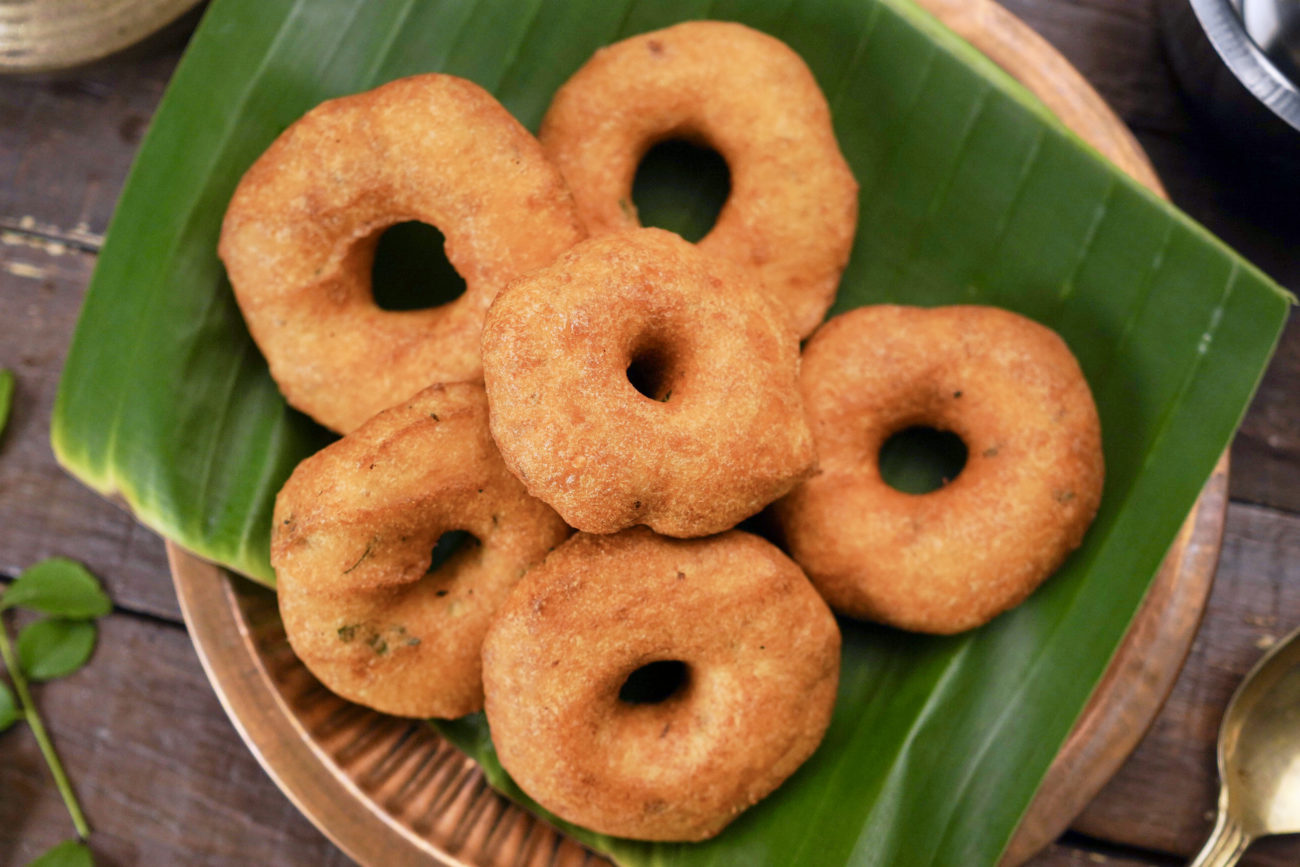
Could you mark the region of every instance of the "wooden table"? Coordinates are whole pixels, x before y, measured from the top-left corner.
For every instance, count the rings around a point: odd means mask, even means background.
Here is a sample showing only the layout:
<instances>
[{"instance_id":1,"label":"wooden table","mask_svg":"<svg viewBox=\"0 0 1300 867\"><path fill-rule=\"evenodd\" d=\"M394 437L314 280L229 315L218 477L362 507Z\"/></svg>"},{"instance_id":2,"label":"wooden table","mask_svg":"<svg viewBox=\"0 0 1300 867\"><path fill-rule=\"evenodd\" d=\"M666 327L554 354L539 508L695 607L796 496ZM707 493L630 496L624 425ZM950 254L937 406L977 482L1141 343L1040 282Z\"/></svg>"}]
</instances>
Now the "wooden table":
<instances>
[{"instance_id":1,"label":"wooden table","mask_svg":"<svg viewBox=\"0 0 1300 867\"><path fill-rule=\"evenodd\" d=\"M0 582L41 558L58 554L77 557L102 578L115 602L91 664L72 678L37 687L36 696L95 831L90 841L100 865L167 864L345 864L349 861L295 811L247 751L210 690L182 625L159 539L61 472L49 451L48 424L59 373L94 261L131 159L183 47L183 33L149 50L61 76L0 82L0 365L16 372L17 390L10 426L0 441ZM1294 316L1231 451L1231 501L1218 575L1203 624L1175 690L1140 747L1062 839L1035 860L1036 865L1152 865L1180 863L1209 833L1217 788L1213 740L1230 691L1264 648L1300 623L1300 324ZM1054 44L1077 66L1136 132L1176 202L1293 291L1300 290L1300 206L1279 191L1254 185L1238 171L1240 160L1211 146L1182 101L1164 56L1155 0L1004 0L1004 4ZM73 831L29 731L22 726L0 736L0 867L23 864ZM1258 843L1244 863L1279 866L1300 864L1300 837Z\"/></svg>"}]
</instances>

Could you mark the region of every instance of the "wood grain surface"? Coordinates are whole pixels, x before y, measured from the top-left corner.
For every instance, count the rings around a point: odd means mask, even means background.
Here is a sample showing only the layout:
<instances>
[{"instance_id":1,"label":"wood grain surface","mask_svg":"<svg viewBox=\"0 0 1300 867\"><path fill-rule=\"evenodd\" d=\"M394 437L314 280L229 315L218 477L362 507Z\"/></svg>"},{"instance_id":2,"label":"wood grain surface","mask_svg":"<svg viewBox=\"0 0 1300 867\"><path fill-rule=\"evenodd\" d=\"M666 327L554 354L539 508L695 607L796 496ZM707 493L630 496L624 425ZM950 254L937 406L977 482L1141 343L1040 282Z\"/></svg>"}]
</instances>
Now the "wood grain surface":
<instances>
[{"instance_id":1,"label":"wood grain surface","mask_svg":"<svg viewBox=\"0 0 1300 867\"><path fill-rule=\"evenodd\" d=\"M0 80L0 362L19 378L11 424L0 438L0 571L6 580L41 556L76 553L104 580L115 602L91 665L71 678L35 688L36 696L95 829L92 842L99 864L342 864L348 862L282 796L248 753L212 695L178 617L161 543L122 512L61 474L49 452L48 422L56 381L94 258L136 146L180 53L174 44L144 58L121 59L57 77ZM1216 788L1213 753L1218 722L1231 691L1267 644L1300 620L1300 328L1294 315L1233 447L1229 508L1219 569L1207 615L1174 692L1139 748L1061 840L1034 860L1035 866L1181 864L1209 833ZM1295 292L1300 286L1300 208L1242 175L1240 158L1216 145L1184 103L1165 61L1155 0L1004 0L1004 4L1063 52L1133 129L1175 202ZM27 730L19 727L0 735L0 867L24 864L49 845L72 834L70 824ZM1273 867L1300 864L1300 840L1278 838L1253 846L1243 864Z\"/></svg>"}]
</instances>

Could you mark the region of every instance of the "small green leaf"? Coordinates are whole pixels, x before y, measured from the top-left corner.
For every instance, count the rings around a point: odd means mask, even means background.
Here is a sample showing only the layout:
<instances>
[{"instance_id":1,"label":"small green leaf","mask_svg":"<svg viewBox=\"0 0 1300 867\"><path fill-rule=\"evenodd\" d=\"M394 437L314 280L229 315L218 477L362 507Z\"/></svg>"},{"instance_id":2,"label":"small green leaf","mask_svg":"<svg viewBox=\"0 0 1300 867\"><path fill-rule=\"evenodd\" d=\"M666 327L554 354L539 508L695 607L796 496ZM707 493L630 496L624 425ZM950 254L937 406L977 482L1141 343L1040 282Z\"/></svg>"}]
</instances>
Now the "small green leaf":
<instances>
[{"instance_id":1,"label":"small green leaf","mask_svg":"<svg viewBox=\"0 0 1300 867\"><path fill-rule=\"evenodd\" d=\"M68 840L58 844L31 862L27 867L93 867L94 862L90 850L84 843L74 840Z\"/></svg>"},{"instance_id":2,"label":"small green leaf","mask_svg":"<svg viewBox=\"0 0 1300 867\"><path fill-rule=\"evenodd\" d=\"M0 369L0 433L2 433L6 425L11 408L15 382L13 372L7 369Z\"/></svg>"},{"instance_id":3,"label":"small green leaf","mask_svg":"<svg viewBox=\"0 0 1300 867\"><path fill-rule=\"evenodd\" d=\"M41 681L49 680L70 674L80 668L89 658L94 646L97 630L95 624L90 621L55 619L43 619L30 624L20 632L17 644L19 663L24 673L32 680Z\"/></svg>"},{"instance_id":4,"label":"small green leaf","mask_svg":"<svg viewBox=\"0 0 1300 867\"><path fill-rule=\"evenodd\" d=\"M61 618L82 620L102 616L111 610L111 602L97 579L81 564L67 558L55 557L40 562L25 570L0 598L0 610L19 606L44 612Z\"/></svg>"},{"instance_id":5,"label":"small green leaf","mask_svg":"<svg viewBox=\"0 0 1300 867\"><path fill-rule=\"evenodd\" d=\"M0 681L0 733L11 726L20 716L13 694L4 683Z\"/></svg>"}]
</instances>

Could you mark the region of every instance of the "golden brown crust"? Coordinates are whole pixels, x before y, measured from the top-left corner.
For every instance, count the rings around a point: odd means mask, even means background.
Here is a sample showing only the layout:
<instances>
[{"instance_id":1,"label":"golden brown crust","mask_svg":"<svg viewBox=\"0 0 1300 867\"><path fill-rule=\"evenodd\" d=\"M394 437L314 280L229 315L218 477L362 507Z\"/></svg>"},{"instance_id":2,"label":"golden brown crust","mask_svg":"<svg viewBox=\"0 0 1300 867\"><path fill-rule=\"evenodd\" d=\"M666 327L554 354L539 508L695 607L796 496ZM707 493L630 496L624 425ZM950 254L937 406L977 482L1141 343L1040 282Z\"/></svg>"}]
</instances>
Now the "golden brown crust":
<instances>
[{"instance_id":1,"label":"golden brown crust","mask_svg":"<svg viewBox=\"0 0 1300 867\"><path fill-rule=\"evenodd\" d=\"M931 309L881 306L856 309L829 321L806 346L800 383L820 454L820 471L775 506L791 553L835 610L911 630L949 634L975 627L1023 601L1080 543L1100 503L1104 472L1099 419L1085 379L1068 347L1053 331L1016 314L989 307L960 306ZM952 482L930 494L912 495L893 489L879 477L879 449L892 434L915 425L951 431L960 437L968 450L966 465Z\"/></svg>"},{"instance_id":2,"label":"golden brown crust","mask_svg":"<svg viewBox=\"0 0 1300 867\"><path fill-rule=\"evenodd\" d=\"M299 465L276 499L272 546L280 609L294 652L327 687L344 697L391 714L418 717L456 717L482 708L479 647L491 616L520 576L567 536L568 529L550 508L530 497L502 464L488 432L486 399L480 384L436 385L383 413ZM465 545L429 575L433 546L446 531L468 531L479 543Z\"/></svg>"},{"instance_id":3,"label":"golden brown crust","mask_svg":"<svg viewBox=\"0 0 1300 867\"><path fill-rule=\"evenodd\" d=\"M753 288L752 270L705 254L671 233L653 228L583 241L553 264L510 284L490 309L483 333L483 355L493 434L507 463L533 495L552 505L570 525L588 532L607 533L640 523L681 538L725 531L786 492L810 472L815 457L798 392L798 344L778 310ZM634 388L627 370L636 362L648 371L650 397Z\"/></svg>"},{"instance_id":4,"label":"golden brown crust","mask_svg":"<svg viewBox=\"0 0 1300 867\"><path fill-rule=\"evenodd\" d=\"M571 187L582 219L592 236L638 227L631 187L642 156L658 141L676 138L696 139L716 149L729 165L732 190L717 222L699 246L715 254L757 267L769 292L788 312L792 326L801 337L812 332L830 307L850 252L857 223L857 184L836 142L826 99L801 58L781 41L733 22L695 21L636 36L599 50L557 93L543 121L539 138Z\"/></svg>"},{"instance_id":5,"label":"golden brown crust","mask_svg":"<svg viewBox=\"0 0 1300 867\"><path fill-rule=\"evenodd\" d=\"M760 538L736 531L707 539L673 541L639 527L613 536L575 535L520 581L503 606L483 645L486 709L494 743L503 766L529 795L560 817L601 833L644 839L697 840L713 836L742 811L772 791L815 750L830 719L838 681L840 638L833 616L793 562ZM680 690L659 703L633 704L619 698L620 689L629 674L647 664L666 660L685 662L688 674Z\"/></svg>"},{"instance_id":6,"label":"golden brown crust","mask_svg":"<svg viewBox=\"0 0 1300 867\"><path fill-rule=\"evenodd\" d=\"M285 131L245 174L226 213L219 249L249 328L288 402L341 433L434 382L476 379L481 375L478 341L483 315L499 289L513 277L547 263L582 237L571 197L535 139L485 91L470 82L447 75L429 74L398 80L368 92L322 103ZM370 273L377 238L388 226L415 219L443 231L447 258L467 283L463 296L437 308L403 312L383 311L372 301Z\"/></svg>"}]
</instances>

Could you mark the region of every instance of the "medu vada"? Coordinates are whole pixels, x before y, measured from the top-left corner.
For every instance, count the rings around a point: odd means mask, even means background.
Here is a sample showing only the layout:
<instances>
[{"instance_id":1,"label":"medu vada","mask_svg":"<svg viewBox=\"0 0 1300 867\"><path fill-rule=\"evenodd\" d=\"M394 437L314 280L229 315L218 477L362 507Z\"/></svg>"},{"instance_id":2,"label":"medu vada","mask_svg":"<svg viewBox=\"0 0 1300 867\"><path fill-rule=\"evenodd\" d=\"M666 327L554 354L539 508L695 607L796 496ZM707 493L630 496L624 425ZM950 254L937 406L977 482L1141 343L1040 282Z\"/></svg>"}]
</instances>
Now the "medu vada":
<instances>
[{"instance_id":1,"label":"medu vada","mask_svg":"<svg viewBox=\"0 0 1300 867\"><path fill-rule=\"evenodd\" d=\"M698 243L709 252L756 267L770 296L785 309L799 337L807 337L831 308L858 224L858 186L835 138L828 102L801 57L780 40L730 21L689 21L603 47L555 93L539 133L543 147L564 175L586 228L593 236L640 226L632 199L632 184L645 153L664 139L688 140L716 150L727 162L732 189L713 227Z\"/></svg>"},{"instance_id":2,"label":"medu vada","mask_svg":"<svg viewBox=\"0 0 1300 867\"><path fill-rule=\"evenodd\" d=\"M978 626L1027 598L1080 543L1100 503L1104 473L1100 423L1091 393L1075 358L1057 333L1022 316L992 307L957 306L928 309L887 305L860 308L829 320L806 345L800 384L820 455L820 470L774 507L791 554L836 611L924 633L954 633ZM967 459L955 478L932 492L910 495L892 487L880 476L879 455L888 438L913 426L951 432L965 445Z\"/></svg>"},{"instance_id":3,"label":"medu vada","mask_svg":"<svg viewBox=\"0 0 1300 867\"><path fill-rule=\"evenodd\" d=\"M781 314L755 287L752 269L710 256L666 230L640 229L581 242L555 262L510 284L491 306L484 325L482 349L492 431L506 463L534 495L551 505L571 526L587 532L610 533L639 523L676 538L707 535L728 529L787 492L811 471L815 456L798 391L798 341Z\"/></svg>"},{"instance_id":4,"label":"medu vada","mask_svg":"<svg viewBox=\"0 0 1300 867\"><path fill-rule=\"evenodd\" d=\"M482 376L478 345L483 315L500 288L511 278L549 262L583 236L568 189L535 140L490 94L471 82L448 75L430 74L397 80L368 92L324 102L287 129L243 176L225 216L218 250L249 328L287 402L340 433L433 383L475 379ZM378 239L388 227L411 220L431 224L443 232L447 259L465 281L464 294L445 304L420 311L382 310L374 301L370 274Z\"/></svg>"},{"instance_id":5,"label":"medu vada","mask_svg":"<svg viewBox=\"0 0 1300 867\"><path fill-rule=\"evenodd\" d=\"M456 717L482 709L480 646L490 619L512 585L570 532L553 510L531 497L502 464L488 431L486 398L480 383L433 385L406 402L381 413L299 465L276 498L271 554L283 622L294 652L323 684L342 697L391 714L414 717ZM454 532L465 539L440 566L430 572L434 546Z\"/></svg>"},{"instance_id":6,"label":"medu vada","mask_svg":"<svg viewBox=\"0 0 1300 867\"><path fill-rule=\"evenodd\" d=\"M796 565L768 542L739 530L706 539L675 540L636 527L614 535L575 534L513 588L483 643L485 710L500 763L525 792L557 816L599 833L647 840L701 840L715 835L736 816L775 789L815 751L829 722L835 700L840 662L840 635L834 617Z\"/></svg>"},{"instance_id":7,"label":"medu vada","mask_svg":"<svg viewBox=\"0 0 1300 867\"><path fill-rule=\"evenodd\" d=\"M857 184L835 138L828 103L802 58L780 40L733 22L692 21L630 38L599 50L557 92L542 123L538 138L571 187L582 221L593 236L639 226L631 192L638 165L653 145L666 140L687 140L715 149L729 166L731 190L717 220L699 246L714 254L757 267L768 292L785 309L798 336L805 337L819 324L832 303L853 242L858 216Z\"/></svg>"}]
</instances>

